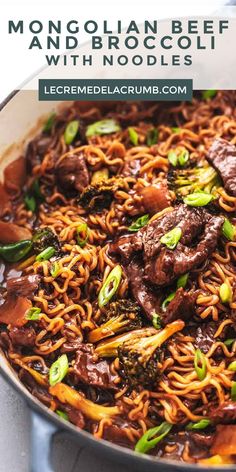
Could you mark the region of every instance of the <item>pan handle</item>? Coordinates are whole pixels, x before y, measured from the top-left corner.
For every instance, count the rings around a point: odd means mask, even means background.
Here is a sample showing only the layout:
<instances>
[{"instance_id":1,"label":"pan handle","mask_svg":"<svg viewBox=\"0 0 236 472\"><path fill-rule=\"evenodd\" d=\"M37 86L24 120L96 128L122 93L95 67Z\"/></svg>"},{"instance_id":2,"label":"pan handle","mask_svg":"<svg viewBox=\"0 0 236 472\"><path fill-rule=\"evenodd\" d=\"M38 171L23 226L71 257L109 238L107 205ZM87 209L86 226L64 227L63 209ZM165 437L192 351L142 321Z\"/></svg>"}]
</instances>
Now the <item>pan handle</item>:
<instances>
[{"instance_id":1,"label":"pan handle","mask_svg":"<svg viewBox=\"0 0 236 472\"><path fill-rule=\"evenodd\" d=\"M52 440L54 435L58 430L56 426L51 423L43 417L34 411L31 411L31 422L32 426L31 433L31 457L30 472L53 472L51 461L51 450Z\"/></svg>"}]
</instances>

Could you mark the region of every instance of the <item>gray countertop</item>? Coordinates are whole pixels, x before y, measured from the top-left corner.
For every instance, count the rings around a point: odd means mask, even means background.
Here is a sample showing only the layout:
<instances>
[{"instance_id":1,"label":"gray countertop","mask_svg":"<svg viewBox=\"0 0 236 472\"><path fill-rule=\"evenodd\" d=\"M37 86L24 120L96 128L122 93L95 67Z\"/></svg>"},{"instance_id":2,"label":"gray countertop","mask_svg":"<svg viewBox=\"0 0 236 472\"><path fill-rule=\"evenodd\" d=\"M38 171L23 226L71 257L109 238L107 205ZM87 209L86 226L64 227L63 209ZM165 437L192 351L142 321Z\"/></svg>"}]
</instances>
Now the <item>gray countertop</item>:
<instances>
[{"instance_id":1,"label":"gray countertop","mask_svg":"<svg viewBox=\"0 0 236 472\"><path fill-rule=\"evenodd\" d=\"M30 412L24 402L0 376L0 416L1 420L0 425L0 472L29 472L30 440ZM53 448L53 466L55 472L111 472L134 472L132 470L103 458L96 456L94 452L86 448L81 449L73 438L60 434L55 438Z\"/></svg>"}]
</instances>

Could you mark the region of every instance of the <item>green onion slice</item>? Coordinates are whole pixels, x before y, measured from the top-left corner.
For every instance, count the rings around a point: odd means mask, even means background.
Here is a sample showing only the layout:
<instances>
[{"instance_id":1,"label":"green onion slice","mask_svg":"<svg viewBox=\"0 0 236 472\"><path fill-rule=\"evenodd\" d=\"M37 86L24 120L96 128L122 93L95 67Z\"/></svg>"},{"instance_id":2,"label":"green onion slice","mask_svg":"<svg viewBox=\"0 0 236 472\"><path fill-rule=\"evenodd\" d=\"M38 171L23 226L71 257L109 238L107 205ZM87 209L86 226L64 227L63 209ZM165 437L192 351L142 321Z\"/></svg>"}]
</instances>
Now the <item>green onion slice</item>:
<instances>
[{"instance_id":1,"label":"green onion slice","mask_svg":"<svg viewBox=\"0 0 236 472\"><path fill-rule=\"evenodd\" d=\"M209 99L215 97L215 96L217 92L217 90L206 90L202 92L202 98L205 99Z\"/></svg>"},{"instance_id":2,"label":"green onion slice","mask_svg":"<svg viewBox=\"0 0 236 472\"><path fill-rule=\"evenodd\" d=\"M111 119L103 119L105 120L98 121L92 124L87 127L86 136L87 137L95 136L96 135L104 135L108 134L115 133L121 130L120 126L119 125L115 120Z\"/></svg>"},{"instance_id":3,"label":"green onion slice","mask_svg":"<svg viewBox=\"0 0 236 472\"><path fill-rule=\"evenodd\" d=\"M60 270L60 267L58 262L56 261L54 262L53 262L50 269L50 273L53 278L56 278Z\"/></svg>"},{"instance_id":4,"label":"green onion slice","mask_svg":"<svg viewBox=\"0 0 236 472\"><path fill-rule=\"evenodd\" d=\"M87 223L82 223L77 227L76 231L77 235L77 244L82 248L86 245L89 235L89 229Z\"/></svg>"},{"instance_id":5,"label":"green onion slice","mask_svg":"<svg viewBox=\"0 0 236 472\"><path fill-rule=\"evenodd\" d=\"M178 157L178 161L181 167L182 166L183 166L188 162L189 158L189 151L185 149L183 150L182 150Z\"/></svg>"},{"instance_id":6,"label":"green onion slice","mask_svg":"<svg viewBox=\"0 0 236 472\"><path fill-rule=\"evenodd\" d=\"M40 262L44 260L49 260L55 253L56 252L54 247L50 246L49 246L41 252L36 256L36 261L38 261Z\"/></svg>"},{"instance_id":7,"label":"green onion slice","mask_svg":"<svg viewBox=\"0 0 236 472\"><path fill-rule=\"evenodd\" d=\"M149 130L147 134L147 145L150 146L151 146L157 143L158 141L158 130L155 128L153 128Z\"/></svg>"},{"instance_id":8,"label":"green onion slice","mask_svg":"<svg viewBox=\"0 0 236 472\"><path fill-rule=\"evenodd\" d=\"M177 245L181 237L182 233L181 228L177 227L175 228L174 228L170 231L161 237L160 241L161 243L166 245L169 249L174 250Z\"/></svg>"},{"instance_id":9,"label":"green onion slice","mask_svg":"<svg viewBox=\"0 0 236 472\"><path fill-rule=\"evenodd\" d=\"M236 382L233 382L231 388L231 399L234 401L236 401Z\"/></svg>"},{"instance_id":10,"label":"green onion slice","mask_svg":"<svg viewBox=\"0 0 236 472\"><path fill-rule=\"evenodd\" d=\"M26 194L24 198L24 201L27 209L30 210L33 214L36 211L37 205L36 201L34 196L27 194Z\"/></svg>"},{"instance_id":11,"label":"green onion slice","mask_svg":"<svg viewBox=\"0 0 236 472\"><path fill-rule=\"evenodd\" d=\"M51 113L48 118L44 125L43 130L45 132L50 132L54 123L56 117L56 113Z\"/></svg>"},{"instance_id":12,"label":"green onion slice","mask_svg":"<svg viewBox=\"0 0 236 472\"><path fill-rule=\"evenodd\" d=\"M194 362L194 364L195 370L199 379L199 380L203 381L206 376L206 360L205 356L200 349L197 349L195 353Z\"/></svg>"},{"instance_id":13,"label":"green onion slice","mask_svg":"<svg viewBox=\"0 0 236 472\"><path fill-rule=\"evenodd\" d=\"M98 303L100 308L104 307L110 300L116 292L119 286L121 280L122 274L122 269L120 265L116 265L113 269L108 276L101 289L98 296Z\"/></svg>"},{"instance_id":14,"label":"green onion slice","mask_svg":"<svg viewBox=\"0 0 236 472\"><path fill-rule=\"evenodd\" d=\"M66 375L68 371L69 367L68 359L66 354L64 354L58 358L51 366L49 372L49 382L50 386L53 386L62 381L63 379Z\"/></svg>"},{"instance_id":15,"label":"green onion slice","mask_svg":"<svg viewBox=\"0 0 236 472\"><path fill-rule=\"evenodd\" d=\"M22 259L28 254L32 247L32 241L30 240L23 240L16 243L12 243L0 246L0 256L2 256L2 258L8 262L17 262Z\"/></svg>"},{"instance_id":16,"label":"green onion slice","mask_svg":"<svg viewBox=\"0 0 236 472\"><path fill-rule=\"evenodd\" d=\"M211 421L209 419L205 418L195 423L191 422L186 426L186 430L200 430L204 429L211 424Z\"/></svg>"},{"instance_id":17,"label":"green onion slice","mask_svg":"<svg viewBox=\"0 0 236 472\"><path fill-rule=\"evenodd\" d=\"M199 191L200 192L193 193L188 195L183 199L184 203L190 206L194 206L199 207L204 206L210 203L214 198L214 196L208 193L203 192Z\"/></svg>"},{"instance_id":18,"label":"green onion slice","mask_svg":"<svg viewBox=\"0 0 236 472\"><path fill-rule=\"evenodd\" d=\"M69 122L66 127L65 129L64 136L64 140L67 145L71 144L74 140L78 132L79 126L79 122L78 120L74 120L70 122Z\"/></svg>"},{"instance_id":19,"label":"green onion slice","mask_svg":"<svg viewBox=\"0 0 236 472\"><path fill-rule=\"evenodd\" d=\"M166 311L167 307L172 300L174 299L176 292L171 292L173 293L170 293L168 297L163 301L162 306L162 310L165 311Z\"/></svg>"},{"instance_id":20,"label":"green onion slice","mask_svg":"<svg viewBox=\"0 0 236 472\"><path fill-rule=\"evenodd\" d=\"M230 347L236 340L236 338L230 338L226 340L225 340L224 344L228 347Z\"/></svg>"},{"instance_id":21,"label":"green onion slice","mask_svg":"<svg viewBox=\"0 0 236 472\"><path fill-rule=\"evenodd\" d=\"M171 128L172 132L177 134L181 132L183 130L179 127L173 127Z\"/></svg>"},{"instance_id":22,"label":"green onion slice","mask_svg":"<svg viewBox=\"0 0 236 472\"><path fill-rule=\"evenodd\" d=\"M233 241L235 237L235 228L230 221L226 218L225 219L222 228L222 232L225 237L230 241Z\"/></svg>"},{"instance_id":23,"label":"green onion slice","mask_svg":"<svg viewBox=\"0 0 236 472\"><path fill-rule=\"evenodd\" d=\"M147 214L144 215L140 217L132 223L132 225L128 227L128 230L132 232L136 232L138 231L148 223L149 219L149 215Z\"/></svg>"},{"instance_id":24,"label":"green onion slice","mask_svg":"<svg viewBox=\"0 0 236 472\"><path fill-rule=\"evenodd\" d=\"M236 369L236 361L234 361L230 363L227 368L229 369L227 370L234 371L235 373Z\"/></svg>"},{"instance_id":25,"label":"green onion slice","mask_svg":"<svg viewBox=\"0 0 236 472\"><path fill-rule=\"evenodd\" d=\"M41 309L37 307L33 307L31 308L26 312L25 317L26 319L31 321L35 321L39 319L39 314L41 313Z\"/></svg>"},{"instance_id":26,"label":"green onion slice","mask_svg":"<svg viewBox=\"0 0 236 472\"><path fill-rule=\"evenodd\" d=\"M135 451L141 453L146 453L157 445L170 431L173 425L167 422L163 422L158 426L150 429L145 432L141 438L140 438L135 447Z\"/></svg>"},{"instance_id":27,"label":"green onion slice","mask_svg":"<svg viewBox=\"0 0 236 472\"><path fill-rule=\"evenodd\" d=\"M128 129L130 142L135 146L139 145L138 144L139 137L138 134L134 128L130 127Z\"/></svg>"},{"instance_id":28,"label":"green onion slice","mask_svg":"<svg viewBox=\"0 0 236 472\"><path fill-rule=\"evenodd\" d=\"M168 159L168 160L172 166L176 167L178 163L178 157L176 152L172 150L170 152L169 150L168 157L167 155Z\"/></svg>"},{"instance_id":29,"label":"green onion slice","mask_svg":"<svg viewBox=\"0 0 236 472\"><path fill-rule=\"evenodd\" d=\"M155 329L159 330L161 327L161 318L159 314L155 313L152 316L152 323Z\"/></svg>"},{"instance_id":30,"label":"green onion slice","mask_svg":"<svg viewBox=\"0 0 236 472\"><path fill-rule=\"evenodd\" d=\"M62 418L66 421L70 420L69 419L68 415L66 415L68 414L60 410L56 410L56 414Z\"/></svg>"},{"instance_id":31,"label":"green onion slice","mask_svg":"<svg viewBox=\"0 0 236 472\"><path fill-rule=\"evenodd\" d=\"M108 179L109 177L109 172L107 168L104 168L94 172L91 179L91 185L94 185Z\"/></svg>"},{"instance_id":32,"label":"green onion slice","mask_svg":"<svg viewBox=\"0 0 236 472\"><path fill-rule=\"evenodd\" d=\"M177 283L177 289L183 287L181 288L185 288L186 285L188 280L189 274L190 273L187 273L182 275L178 278Z\"/></svg>"},{"instance_id":33,"label":"green onion slice","mask_svg":"<svg viewBox=\"0 0 236 472\"><path fill-rule=\"evenodd\" d=\"M233 293L232 292L232 288L229 282L225 282L220 286L219 291L220 298L223 304L224 303L230 303L232 300Z\"/></svg>"}]
</instances>

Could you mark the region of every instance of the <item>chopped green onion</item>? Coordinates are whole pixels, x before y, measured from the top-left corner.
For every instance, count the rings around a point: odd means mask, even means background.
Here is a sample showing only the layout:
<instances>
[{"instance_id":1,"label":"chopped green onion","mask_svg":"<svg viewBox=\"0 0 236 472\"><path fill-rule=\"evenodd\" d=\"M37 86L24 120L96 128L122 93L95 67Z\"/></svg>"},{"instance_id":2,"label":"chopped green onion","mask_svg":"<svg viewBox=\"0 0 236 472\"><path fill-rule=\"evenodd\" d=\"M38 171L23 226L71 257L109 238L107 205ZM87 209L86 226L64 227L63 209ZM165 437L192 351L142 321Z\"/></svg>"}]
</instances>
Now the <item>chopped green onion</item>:
<instances>
[{"instance_id":1,"label":"chopped green onion","mask_svg":"<svg viewBox=\"0 0 236 472\"><path fill-rule=\"evenodd\" d=\"M189 151L185 149L183 150L182 150L178 157L178 161L180 165L180 166L184 166L187 162L189 159Z\"/></svg>"},{"instance_id":2,"label":"chopped green onion","mask_svg":"<svg viewBox=\"0 0 236 472\"><path fill-rule=\"evenodd\" d=\"M138 144L139 137L138 134L134 128L130 127L128 129L130 142L135 146L139 145Z\"/></svg>"},{"instance_id":3,"label":"chopped green onion","mask_svg":"<svg viewBox=\"0 0 236 472\"><path fill-rule=\"evenodd\" d=\"M146 453L157 445L170 431L173 425L169 423L165 422L158 426L150 429L145 432L141 438L140 438L135 447L135 451L141 453Z\"/></svg>"},{"instance_id":4,"label":"chopped green onion","mask_svg":"<svg viewBox=\"0 0 236 472\"><path fill-rule=\"evenodd\" d=\"M236 401L236 382L233 382L231 388L231 399L234 401Z\"/></svg>"},{"instance_id":5,"label":"chopped green onion","mask_svg":"<svg viewBox=\"0 0 236 472\"><path fill-rule=\"evenodd\" d=\"M166 311L167 307L172 300L174 299L176 292L171 292L173 293L170 293L168 297L163 301L162 306L161 306L163 311Z\"/></svg>"},{"instance_id":6,"label":"chopped green onion","mask_svg":"<svg viewBox=\"0 0 236 472\"><path fill-rule=\"evenodd\" d=\"M49 372L49 382L50 386L53 386L62 381L63 379L66 375L68 371L69 367L68 359L66 354L64 354L58 358L51 366Z\"/></svg>"},{"instance_id":7,"label":"chopped green onion","mask_svg":"<svg viewBox=\"0 0 236 472\"><path fill-rule=\"evenodd\" d=\"M39 319L39 314L41 313L41 309L37 307L33 307L31 308L26 312L25 317L26 319L31 321L35 321Z\"/></svg>"},{"instance_id":8,"label":"chopped green onion","mask_svg":"<svg viewBox=\"0 0 236 472\"><path fill-rule=\"evenodd\" d=\"M67 421L69 420L69 418L67 414L67 413L64 412L60 410L56 410L56 414L62 418Z\"/></svg>"},{"instance_id":9,"label":"chopped green onion","mask_svg":"<svg viewBox=\"0 0 236 472\"><path fill-rule=\"evenodd\" d=\"M56 261L54 262L53 262L50 269L50 273L53 278L56 278L60 270L60 267L57 261Z\"/></svg>"},{"instance_id":10,"label":"chopped green onion","mask_svg":"<svg viewBox=\"0 0 236 472\"><path fill-rule=\"evenodd\" d=\"M205 99L209 99L215 97L215 96L217 92L217 90L204 90L206 91L202 91L202 98Z\"/></svg>"},{"instance_id":11,"label":"chopped green onion","mask_svg":"<svg viewBox=\"0 0 236 472\"><path fill-rule=\"evenodd\" d=\"M121 130L120 126L119 125L115 120L111 119L103 119L105 120L98 121L92 124L87 127L86 136L87 137L95 136L96 135L104 135L108 134L115 133Z\"/></svg>"},{"instance_id":12,"label":"chopped green onion","mask_svg":"<svg viewBox=\"0 0 236 472\"><path fill-rule=\"evenodd\" d=\"M200 192L193 193L188 195L183 199L184 203L190 206L194 206L199 207L204 206L211 202L214 198L213 195L204 192L198 191Z\"/></svg>"},{"instance_id":13,"label":"chopped green onion","mask_svg":"<svg viewBox=\"0 0 236 472\"><path fill-rule=\"evenodd\" d=\"M54 247L50 246L49 246L41 252L36 256L36 261L38 261L40 262L44 260L49 260L55 253L56 252Z\"/></svg>"},{"instance_id":14,"label":"chopped green onion","mask_svg":"<svg viewBox=\"0 0 236 472\"><path fill-rule=\"evenodd\" d=\"M199 379L199 380L203 381L206 375L206 360L205 356L200 349L197 349L195 353L194 360L194 364L195 370Z\"/></svg>"},{"instance_id":15,"label":"chopped green onion","mask_svg":"<svg viewBox=\"0 0 236 472\"><path fill-rule=\"evenodd\" d=\"M94 185L108 179L109 177L109 172L107 168L103 168L93 173L91 180L91 184Z\"/></svg>"},{"instance_id":16,"label":"chopped green onion","mask_svg":"<svg viewBox=\"0 0 236 472\"><path fill-rule=\"evenodd\" d=\"M228 347L230 347L236 340L236 338L230 338L228 339L223 343Z\"/></svg>"},{"instance_id":17,"label":"chopped green onion","mask_svg":"<svg viewBox=\"0 0 236 472\"><path fill-rule=\"evenodd\" d=\"M51 113L48 118L44 125L43 130L45 132L50 132L54 123L56 117L56 113Z\"/></svg>"},{"instance_id":18,"label":"chopped green onion","mask_svg":"<svg viewBox=\"0 0 236 472\"><path fill-rule=\"evenodd\" d=\"M170 152L169 150L168 156L168 160L172 166L176 167L178 163L178 157L176 152L172 150Z\"/></svg>"},{"instance_id":19,"label":"chopped green onion","mask_svg":"<svg viewBox=\"0 0 236 472\"><path fill-rule=\"evenodd\" d=\"M172 127L171 129L173 133L177 133L177 134L181 132L183 130L179 127Z\"/></svg>"},{"instance_id":20,"label":"chopped green onion","mask_svg":"<svg viewBox=\"0 0 236 472\"><path fill-rule=\"evenodd\" d=\"M118 289L121 280L122 274L122 269L120 265L116 265L113 269L108 276L103 285L99 293L98 299L98 303L100 308L104 307L110 300Z\"/></svg>"},{"instance_id":21,"label":"chopped green onion","mask_svg":"<svg viewBox=\"0 0 236 472\"><path fill-rule=\"evenodd\" d=\"M70 122L69 122L66 127L65 129L64 136L64 140L67 145L71 144L74 140L78 132L79 126L79 122L78 120L74 120Z\"/></svg>"},{"instance_id":22,"label":"chopped green onion","mask_svg":"<svg viewBox=\"0 0 236 472\"><path fill-rule=\"evenodd\" d=\"M77 244L82 248L86 245L89 235L89 229L87 223L82 223L77 227L76 231L77 235Z\"/></svg>"},{"instance_id":23,"label":"chopped green onion","mask_svg":"<svg viewBox=\"0 0 236 472\"><path fill-rule=\"evenodd\" d=\"M155 313L152 316L152 323L155 329L159 330L161 327L161 318L159 314Z\"/></svg>"},{"instance_id":24,"label":"chopped green onion","mask_svg":"<svg viewBox=\"0 0 236 472\"><path fill-rule=\"evenodd\" d=\"M211 421L209 419L205 418L195 423L191 422L186 426L186 430L200 430L204 429L211 424Z\"/></svg>"},{"instance_id":25,"label":"chopped green onion","mask_svg":"<svg viewBox=\"0 0 236 472\"><path fill-rule=\"evenodd\" d=\"M225 282L220 286L219 291L220 298L223 304L224 303L230 303L232 300L232 290L231 286L228 281L226 282Z\"/></svg>"},{"instance_id":26,"label":"chopped green onion","mask_svg":"<svg viewBox=\"0 0 236 472\"><path fill-rule=\"evenodd\" d=\"M158 141L158 130L155 128L153 128L149 130L147 134L147 145L150 146L151 146L157 143Z\"/></svg>"},{"instance_id":27,"label":"chopped green onion","mask_svg":"<svg viewBox=\"0 0 236 472\"><path fill-rule=\"evenodd\" d=\"M234 361L230 363L227 368L229 369L227 370L234 371L235 373L236 369L236 361Z\"/></svg>"},{"instance_id":28,"label":"chopped green onion","mask_svg":"<svg viewBox=\"0 0 236 472\"><path fill-rule=\"evenodd\" d=\"M16 243L12 243L0 246L0 256L2 256L2 258L8 262L17 262L25 257L31 249L32 247L32 241L30 240L23 240Z\"/></svg>"},{"instance_id":29,"label":"chopped green onion","mask_svg":"<svg viewBox=\"0 0 236 472\"><path fill-rule=\"evenodd\" d=\"M35 211L37 206L36 202L35 197L28 194L26 194L24 198L24 201L27 209L31 211L33 214Z\"/></svg>"},{"instance_id":30,"label":"chopped green onion","mask_svg":"<svg viewBox=\"0 0 236 472\"><path fill-rule=\"evenodd\" d=\"M181 228L177 227L175 228L174 228L170 231L161 237L160 241L161 243L166 245L169 249L174 250L177 245L181 237L182 233Z\"/></svg>"},{"instance_id":31,"label":"chopped green onion","mask_svg":"<svg viewBox=\"0 0 236 472\"><path fill-rule=\"evenodd\" d=\"M228 240L233 241L235 236L235 228L230 221L226 218L225 219L222 228L222 232L223 234Z\"/></svg>"},{"instance_id":32,"label":"chopped green onion","mask_svg":"<svg viewBox=\"0 0 236 472\"><path fill-rule=\"evenodd\" d=\"M178 278L177 283L177 289L181 287L184 288L186 285L188 280L189 274L187 273L182 275Z\"/></svg>"},{"instance_id":33,"label":"chopped green onion","mask_svg":"<svg viewBox=\"0 0 236 472\"><path fill-rule=\"evenodd\" d=\"M146 214L141 217L140 217L132 223L132 225L128 227L128 230L132 232L136 232L138 231L148 223L149 219L149 215L147 214Z\"/></svg>"}]
</instances>

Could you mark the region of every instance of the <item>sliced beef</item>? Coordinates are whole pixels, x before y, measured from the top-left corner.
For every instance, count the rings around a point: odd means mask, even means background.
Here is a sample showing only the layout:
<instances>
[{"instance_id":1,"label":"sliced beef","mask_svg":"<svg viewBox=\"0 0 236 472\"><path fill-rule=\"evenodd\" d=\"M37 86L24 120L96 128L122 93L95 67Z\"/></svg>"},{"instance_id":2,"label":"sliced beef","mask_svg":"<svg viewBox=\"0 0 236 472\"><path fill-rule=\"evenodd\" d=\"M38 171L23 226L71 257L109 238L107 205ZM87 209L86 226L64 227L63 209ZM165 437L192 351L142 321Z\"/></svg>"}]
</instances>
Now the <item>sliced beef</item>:
<instances>
[{"instance_id":1,"label":"sliced beef","mask_svg":"<svg viewBox=\"0 0 236 472\"><path fill-rule=\"evenodd\" d=\"M31 327L19 327L21 328L13 327L9 332L9 336L11 340L13 345L17 346L26 347L33 347L35 344L36 334L34 329L30 326Z\"/></svg>"},{"instance_id":2,"label":"sliced beef","mask_svg":"<svg viewBox=\"0 0 236 472\"><path fill-rule=\"evenodd\" d=\"M121 446L130 447L132 447L133 443L131 440L129 432L131 427L132 427L137 430L137 426L135 424L129 423L126 421L121 419L114 422L113 420L112 424L106 424L104 428L104 439L115 443Z\"/></svg>"},{"instance_id":3,"label":"sliced beef","mask_svg":"<svg viewBox=\"0 0 236 472\"><path fill-rule=\"evenodd\" d=\"M13 223L8 222L0 221L0 242L4 244L12 243L17 242L24 240L31 239L32 235L30 231L30 230L25 227L19 226Z\"/></svg>"},{"instance_id":4,"label":"sliced beef","mask_svg":"<svg viewBox=\"0 0 236 472\"><path fill-rule=\"evenodd\" d=\"M13 278L7 280L7 291L8 295L15 296L15 297L19 296L24 297L33 298L34 293L38 287L40 279L41 278L37 275L28 275L24 276Z\"/></svg>"},{"instance_id":5,"label":"sliced beef","mask_svg":"<svg viewBox=\"0 0 236 472\"><path fill-rule=\"evenodd\" d=\"M224 187L226 191L230 193L231 195L236 196L236 149L235 145L231 144L226 140L221 138L217 138L213 143L209 150L207 158L208 162L214 167L219 174L223 182Z\"/></svg>"},{"instance_id":6,"label":"sliced beef","mask_svg":"<svg viewBox=\"0 0 236 472\"><path fill-rule=\"evenodd\" d=\"M168 324L178 319L188 320L192 318L195 313L195 304L197 296L197 291L191 290L187 292L181 286L176 292L175 297L171 301L168 306L166 310L161 316L162 321L164 325Z\"/></svg>"},{"instance_id":7,"label":"sliced beef","mask_svg":"<svg viewBox=\"0 0 236 472\"><path fill-rule=\"evenodd\" d=\"M81 193L89 184L89 174L85 159L83 155L77 155L72 153L59 160L56 166L56 170L57 180L59 184L63 189L68 190L75 190Z\"/></svg>"},{"instance_id":8,"label":"sliced beef","mask_svg":"<svg viewBox=\"0 0 236 472\"><path fill-rule=\"evenodd\" d=\"M209 410L208 415L207 415L214 424L230 424L236 421L236 402L231 401L227 401L215 407L211 407Z\"/></svg>"},{"instance_id":9,"label":"sliced beef","mask_svg":"<svg viewBox=\"0 0 236 472\"><path fill-rule=\"evenodd\" d=\"M189 335L194 337L194 345L196 349L198 348L205 354L208 352L212 345L216 340L214 337L214 335L219 325L214 322L210 322L208 323L203 323L197 326L188 329L188 333Z\"/></svg>"},{"instance_id":10,"label":"sliced beef","mask_svg":"<svg viewBox=\"0 0 236 472\"><path fill-rule=\"evenodd\" d=\"M30 170L34 167L41 164L42 160L45 155L52 147L54 143L54 139L51 136L39 135L29 142L26 152L26 158L27 166Z\"/></svg>"},{"instance_id":11,"label":"sliced beef","mask_svg":"<svg viewBox=\"0 0 236 472\"><path fill-rule=\"evenodd\" d=\"M81 344L76 354L76 358L74 366L74 373L76 377L79 381L91 386L94 386L106 389L111 389L116 390L117 388L114 382L116 376L111 373L109 363L105 360L95 360L93 353L93 349L92 345Z\"/></svg>"},{"instance_id":12,"label":"sliced beef","mask_svg":"<svg viewBox=\"0 0 236 472\"><path fill-rule=\"evenodd\" d=\"M152 215L156 213L161 211L170 206L170 197L167 186L167 182L160 182L155 185L151 185L143 188L141 192L142 200L142 204L145 211Z\"/></svg>"}]
</instances>

